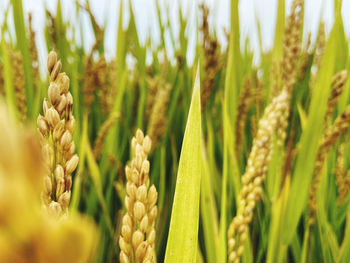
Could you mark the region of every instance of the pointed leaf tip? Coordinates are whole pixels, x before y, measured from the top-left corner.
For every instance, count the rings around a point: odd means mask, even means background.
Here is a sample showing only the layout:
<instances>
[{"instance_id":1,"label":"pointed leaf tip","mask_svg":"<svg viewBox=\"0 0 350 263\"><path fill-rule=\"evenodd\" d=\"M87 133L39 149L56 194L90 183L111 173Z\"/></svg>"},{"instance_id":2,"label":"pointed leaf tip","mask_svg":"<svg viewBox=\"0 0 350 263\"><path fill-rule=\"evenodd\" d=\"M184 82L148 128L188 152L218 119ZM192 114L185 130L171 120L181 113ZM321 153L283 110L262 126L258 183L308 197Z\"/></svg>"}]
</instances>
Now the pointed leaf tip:
<instances>
[{"instance_id":1,"label":"pointed leaf tip","mask_svg":"<svg viewBox=\"0 0 350 263\"><path fill-rule=\"evenodd\" d=\"M193 91L196 91L197 89L200 90L200 72L199 61L198 59L196 74L194 86Z\"/></svg>"}]
</instances>

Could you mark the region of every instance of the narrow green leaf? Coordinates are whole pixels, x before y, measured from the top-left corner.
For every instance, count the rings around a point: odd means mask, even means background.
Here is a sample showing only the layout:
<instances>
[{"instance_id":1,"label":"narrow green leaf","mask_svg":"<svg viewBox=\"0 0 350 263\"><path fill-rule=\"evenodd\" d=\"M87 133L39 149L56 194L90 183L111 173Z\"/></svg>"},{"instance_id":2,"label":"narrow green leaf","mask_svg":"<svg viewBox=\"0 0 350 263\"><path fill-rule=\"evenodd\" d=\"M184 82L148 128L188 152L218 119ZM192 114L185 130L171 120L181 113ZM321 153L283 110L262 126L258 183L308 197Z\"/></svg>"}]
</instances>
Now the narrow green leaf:
<instances>
[{"instance_id":1,"label":"narrow green leaf","mask_svg":"<svg viewBox=\"0 0 350 263\"><path fill-rule=\"evenodd\" d=\"M205 245L205 250L206 258L208 263L213 263L217 262L217 253L219 240L218 235L218 228L217 211L212 186L210 183L210 170L207 156L204 145L204 140L202 140L202 167L205 169L202 169L201 192L201 221L203 224L204 239Z\"/></svg>"},{"instance_id":2,"label":"narrow green leaf","mask_svg":"<svg viewBox=\"0 0 350 263\"><path fill-rule=\"evenodd\" d=\"M283 40L285 25L285 0L278 0L278 4L277 15L276 21L274 42L273 57L278 61L282 58L283 48Z\"/></svg>"},{"instance_id":3,"label":"narrow green leaf","mask_svg":"<svg viewBox=\"0 0 350 263\"><path fill-rule=\"evenodd\" d=\"M200 97L199 67L198 65L196 78L193 91L192 98L185 131L179 164L172 212L168 239L165 257L165 263L182 262L194 263L196 259L198 235L199 213L199 208L201 169L201 164L202 160L201 153L201 120Z\"/></svg>"},{"instance_id":4,"label":"narrow green leaf","mask_svg":"<svg viewBox=\"0 0 350 263\"><path fill-rule=\"evenodd\" d=\"M80 160L79 158L79 163L75 178L74 179L72 195L72 201L69 209L73 211L78 209L78 207L80 199L81 191L82 173L84 170L86 145L88 133L87 128L88 118L87 114L85 114L83 119L82 134L79 149L79 154Z\"/></svg>"},{"instance_id":5,"label":"narrow green leaf","mask_svg":"<svg viewBox=\"0 0 350 263\"><path fill-rule=\"evenodd\" d=\"M113 238L113 228L106 203L103 193L102 185L101 180L101 176L99 168L94 158L94 156L91 148L89 143L87 141L86 146L86 154L87 162L92 180L94 184L98 199L102 208L103 214L106 221L107 227L112 238Z\"/></svg>"}]
</instances>

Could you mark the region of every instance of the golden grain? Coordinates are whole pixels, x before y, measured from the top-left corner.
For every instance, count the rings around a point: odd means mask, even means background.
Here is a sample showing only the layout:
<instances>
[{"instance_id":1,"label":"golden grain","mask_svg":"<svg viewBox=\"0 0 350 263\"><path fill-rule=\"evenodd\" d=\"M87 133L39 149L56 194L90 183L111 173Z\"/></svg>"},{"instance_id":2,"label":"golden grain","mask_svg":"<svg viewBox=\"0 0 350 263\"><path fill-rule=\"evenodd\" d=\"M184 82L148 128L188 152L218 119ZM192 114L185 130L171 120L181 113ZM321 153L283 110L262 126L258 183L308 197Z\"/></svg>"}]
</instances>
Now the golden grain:
<instances>
[{"instance_id":1,"label":"golden grain","mask_svg":"<svg viewBox=\"0 0 350 263\"><path fill-rule=\"evenodd\" d=\"M125 205L127 212L124 216L122 222L121 235L119 241L119 245L121 250L120 255L120 260L122 263L131 262L156 262L154 250L154 243L156 233L154 227L155 221L157 214L157 207L156 205L158 193L154 185L149 188L150 180L149 182L150 162L146 159L151 149L151 140L147 135L146 138L141 130L137 130L135 137L132 138L132 148L133 158L130 163L126 166L125 170L127 182L126 187Z\"/></svg>"},{"instance_id":2,"label":"golden grain","mask_svg":"<svg viewBox=\"0 0 350 263\"><path fill-rule=\"evenodd\" d=\"M45 166L46 170L44 182L45 186L42 196L43 203L48 212L56 217L60 217L67 214L71 196L71 191L72 179L71 175L77 166L79 159L75 152L75 144L72 138L75 126L75 120L72 113L73 101L72 95L69 91L69 84L70 80L66 74L60 72L62 66L55 52L51 51L48 56L47 65L50 77L50 84L48 90L48 100L45 99L43 105L44 116L39 114L37 121L38 128L45 159Z\"/></svg>"},{"instance_id":3,"label":"golden grain","mask_svg":"<svg viewBox=\"0 0 350 263\"><path fill-rule=\"evenodd\" d=\"M230 225L228 231L228 252L229 262L239 262L244 250L244 245L248 235L248 228L253 216L253 211L257 202L260 200L262 192L262 183L265 178L268 164L271 158L273 146L272 139L281 119L280 116L288 109L289 97L287 91L283 90L279 96L273 99L270 105L266 108L263 116L259 123L259 127L255 138L254 139L252 149L248 160L245 174L241 177L242 187L239 195L238 208L237 212Z\"/></svg>"},{"instance_id":4,"label":"golden grain","mask_svg":"<svg viewBox=\"0 0 350 263\"><path fill-rule=\"evenodd\" d=\"M151 139L153 148L155 148L159 142L165 131L167 121L166 120L166 116L170 94L172 89L170 85L171 84L165 84L165 87L159 89L157 93L150 118L147 132Z\"/></svg>"},{"instance_id":5,"label":"golden grain","mask_svg":"<svg viewBox=\"0 0 350 263\"><path fill-rule=\"evenodd\" d=\"M345 168L344 144L340 144L338 152L337 155L337 159L335 171L336 183L338 190L338 198L337 205L340 205L339 206L343 204L349 192L350 188L350 170L346 171Z\"/></svg>"},{"instance_id":6,"label":"golden grain","mask_svg":"<svg viewBox=\"0 0 350 263\"><path fill-rule=\"evenodd\" d=\"M321 182L323 172L322 171L324 163L332 146L334 145L342 133L348 129L350 118L350 105L348 105L345 110L335 121L332 126L326 129L320 141L319 146L317 152L312 182L310 188L309 208L310 210L309 223L310 225L314 224L316 217L317 199L316 201L317 195L317 191Z\"/></svg>"},{"instance_id":7,"label":"golden grain","mask_svg":"<svg viewBox=\"0 0 350 263\"><path fill-rule=\"evenodd\" d=\"M19 114L19 118L22 123L26 120L27 108L27 102L25 90L25 83L24 76L23 61L21 53L19 51L15 51L10 48L9 47L9 52L12 68L13 78L13 82L16 100L16 103Z\"/></svg>"},{"instance_id":8,"label":"golden grain","mask_svg":"<svg viewBox=\"0 0 350 263\"><path fill-rule=\"evenodd\" d=\"M325 127L329 126L328 125L328 120L331 116L333 113L335 107L339 100L344 88L347 78L348 75L347 70L343 70L335 75L333 78L331 86L332 86L332 90L330 95L328 99L327 109L325 115Z\"/></svg>"}]
</instances>

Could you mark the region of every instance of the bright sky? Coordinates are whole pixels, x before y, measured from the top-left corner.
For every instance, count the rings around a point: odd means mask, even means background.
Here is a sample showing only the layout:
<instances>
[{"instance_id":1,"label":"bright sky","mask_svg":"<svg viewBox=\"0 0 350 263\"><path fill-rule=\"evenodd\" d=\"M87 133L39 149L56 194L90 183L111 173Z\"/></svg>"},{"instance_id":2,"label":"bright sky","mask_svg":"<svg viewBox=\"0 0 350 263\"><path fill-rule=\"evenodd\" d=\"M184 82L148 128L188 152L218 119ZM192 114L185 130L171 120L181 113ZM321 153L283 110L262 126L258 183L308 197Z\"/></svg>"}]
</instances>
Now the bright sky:
<instances>
[{"instance_id":1,"label":"bright sky","mask_svg":"<svg viewBox=\"0 0 350 263\"><path fill-rule=\"evenodd\" d=\"M258 49L258 42L256 24L256 16L261 23L261 27L263 40L263 48L268 49L272 45L275 24L277 4L277 0L241 0L239 6L242 41L248 36L250 37L252 49ZM108 58L115 54L116 39L120 0L90 0L92 10L100 24L107 23L105 48ZM156 10L155 4L155 0L132 0L133 7L136 19L136 23L142 43L146 40L150 31L153 45L159 43L159 34ZM159 0L162 10L168 9L170 14L170 22L173 29L178 33L179 27L177 20L178 10L180 5L185 16L189 17L187 32L190 37L189 45L190 51L195 45L195 25L199 20L198 3L203 0L188 1L184 0ZM331 27L334 19L333 14L333 0L305 0L305 34L309 31L316 32L320 15L326 23L327 32ZM206 0L211 12L209 19L210 24L215 26L218 31L218 37L225 47L226 43L223 28L229 28L229 20L230 0ZM42 32L44 25L45 14L44 9L46 5L49 10L53 12L56 6L57 0L23 0L23 4L25 12L29 11L33 13L33 22L34 30ZM72 24L75 24L77 20L74 11L75 0L61 0L65 20L69 19ZM94 41L90 24L87 15L83 15L84 44L84 48L88 50L92 45ZM342 12L347 36L350 37L350 0L343 0ZM44 43L43 33L39 33L37 39L40 59L44 61L47 53ZM2 23L3 13L10 0L0 0L0 23ZM126 17L125 26L128 18L127 7L127 0L123 0ZM286 9L289 10L292 0L286 0ZM193 52L189 52L188 59L193 61Z\"/></svg>"}]
</instances>

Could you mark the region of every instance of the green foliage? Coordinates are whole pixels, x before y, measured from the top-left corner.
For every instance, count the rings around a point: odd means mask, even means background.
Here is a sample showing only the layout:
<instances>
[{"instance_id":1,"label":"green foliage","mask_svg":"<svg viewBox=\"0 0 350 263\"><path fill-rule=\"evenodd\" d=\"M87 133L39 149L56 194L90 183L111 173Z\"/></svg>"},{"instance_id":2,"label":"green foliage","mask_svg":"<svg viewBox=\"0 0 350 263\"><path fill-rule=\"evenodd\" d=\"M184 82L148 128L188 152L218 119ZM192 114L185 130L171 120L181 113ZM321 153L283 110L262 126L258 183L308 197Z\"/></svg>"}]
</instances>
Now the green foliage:
<instances>
[{"instance_id":1,"label":"green foliage","mask_svg":"<svg viewBox=\"0 0 350 263\"><path fill-rule=\"evenodd\" d=\"M178 171L171 218L166 253L164 262L196 262L199 218L199 207L202 163L201 156L201 121L199 67L198 68L194 85L191 104L188 116L179 163Z\"/></svg>"}]
</instances>

